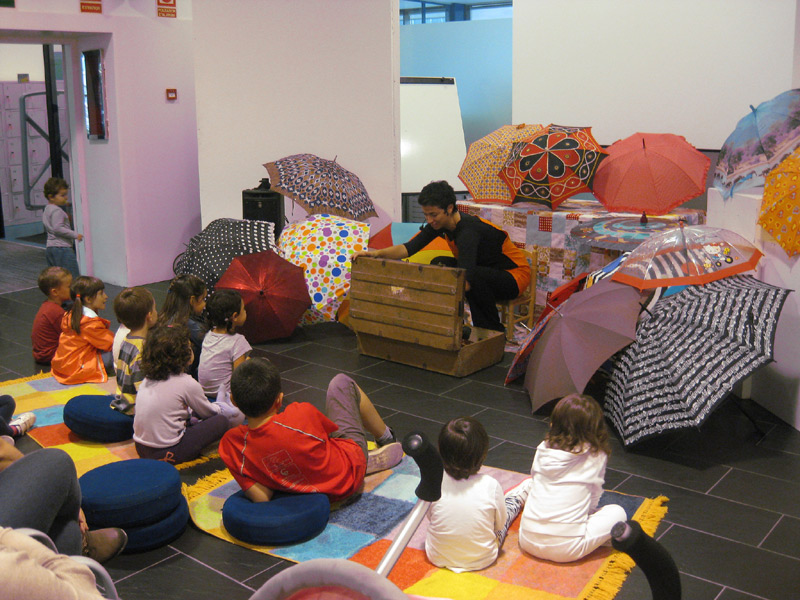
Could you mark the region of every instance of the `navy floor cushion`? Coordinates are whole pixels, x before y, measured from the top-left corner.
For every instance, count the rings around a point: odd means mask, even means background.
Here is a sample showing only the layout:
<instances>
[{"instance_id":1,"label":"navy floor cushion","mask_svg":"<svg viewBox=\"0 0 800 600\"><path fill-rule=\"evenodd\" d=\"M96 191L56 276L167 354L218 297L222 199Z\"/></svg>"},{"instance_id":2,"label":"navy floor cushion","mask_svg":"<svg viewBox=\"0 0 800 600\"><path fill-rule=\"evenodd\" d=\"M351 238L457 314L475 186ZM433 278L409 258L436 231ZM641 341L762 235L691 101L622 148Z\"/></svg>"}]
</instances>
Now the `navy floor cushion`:
<instances>
[{"instance_id":1,"label":"navy floor cushion","mask_svg":"<svg viewBox=\"0 0 800 600\"><path fill-rule=\"evenodd\" d=\"M271 546L297 543L314 537L323 531L327 524L330 512L330 503L327 496L321 493L301 494L283 494L277 491L269 502L256 503L249 500L242 490L227 498L223 506L222 517L224 528L234 537L246 543Z\"/></svg>"},{"instance_id":2,"label":"navy floor cushion","mask_svg":"<svg viewBox=\"0 0 800 600\"><path fill-rule=\"evenodd\" d=\"M111 408L110 403L114 396L102 395L78 395L69 400L64 407L63 420L68 428L82 438L107 443L122 441L131 439L133 435L133 417L124 414Z\"/></svg>"},{"instance_id":3,"label":"navy floor cushion","mask_svg":"<svg viewBox=\"0 0 800 600\"><path fill-rule=\"evenodd\" d=\"M127 526L123 528L128 536L128 542L123 552L127 554L148 551L166 545L179 537L185 529L188 523L190 515L187 501L182 497L177 507L166 517L152 524L131 527Z\"/></svg>"},{"instance_id":4,"label":"navy floor cushion","mask_svg":"<svg viewBox=\"0 0 800 600\"><path fill-rule=\"evenodd\" d=\"M148 459L133 459L110 463L96 468L81 476L79 480L82 496L82 505L87 521L91 528L116 527L126 528L154 524L170 516L184 499L181 493L181 482L178 470L173 465L160 461Z\"/></svg>"}]
</instances>

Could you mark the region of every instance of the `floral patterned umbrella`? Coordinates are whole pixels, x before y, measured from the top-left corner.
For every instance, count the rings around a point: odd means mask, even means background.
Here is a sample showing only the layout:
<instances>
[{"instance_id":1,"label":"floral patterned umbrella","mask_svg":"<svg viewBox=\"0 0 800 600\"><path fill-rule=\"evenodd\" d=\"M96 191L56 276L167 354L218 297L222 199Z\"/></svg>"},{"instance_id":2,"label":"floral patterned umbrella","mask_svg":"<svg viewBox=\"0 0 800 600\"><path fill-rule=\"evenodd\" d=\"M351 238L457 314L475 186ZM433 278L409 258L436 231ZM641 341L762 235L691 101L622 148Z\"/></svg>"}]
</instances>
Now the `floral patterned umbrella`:
<instances>
[{"instance_id":1,"label":"floral patterned umbrella","mask_svg":"<svg viewBox=\"0 0 800 600\"><path fill-rule=\"evenodd\" d=\"M529 138L542 129L542 125L535 124L505 125L472 143L469 148L459 174L459 178L466 186L475 202L504 204L511 205L513 198L508 187L498 175L498 171L503 167L510 153L513 143Z\"/></svg>"},{"instance_id":2,"label":"floral patterned umbrella","mask_svg":"<svg viewBox=\"0 0 800 600\"><path fill-rule=\"evenodd\" d=\"M550 124L532 137L514 144L505 164L499 172L499 177L507 184L514 202L535 202L552 209L571 196L583 192L591 192L590 187L599 164L607 155L591 134L591 128L562 126Z\"/></svg>"},{"instance_id":3,"label":"floral patterned umbrella","mask_svg":"<svg viewBox=\"0 0 800 600\"><path fill-rule=\"evenodd\" d=\"M768 174L766 178L761 210L758 222L790 256L800 253L800 197L798 197L798 184L800 180L800 147Z\"/></svg>"},{"instance_id":4,"label":"floral patterned umbrella","mask_svg":"<svg viewBox=\"0 0 800 600\"><path fill-rule=\"evenodd\" d=\"M354 252L368 248L369 225L344 218L325 214L315 214L302 221L291 223L285 227L279 239L279 247L284 259L303 268L312 306L303 316L302 325L336 320L336 312L350 287L351 256Z\"/></svg>"},{"instance_id":5,"label":"floral patterned umbrella","mask_svg":"<svg viewBox=\"0 0 800 600\"><path fill-rule=\"evenodd\" d=\"M331 214L345 217L358 221L364 221L369 218L378 216L373 203L360 179L353 173L340 166L337 162L321 158L312 154L296 154L263 165L269 173L271 188L289 197L311 214Z\"/></svg>"}]
</instances>

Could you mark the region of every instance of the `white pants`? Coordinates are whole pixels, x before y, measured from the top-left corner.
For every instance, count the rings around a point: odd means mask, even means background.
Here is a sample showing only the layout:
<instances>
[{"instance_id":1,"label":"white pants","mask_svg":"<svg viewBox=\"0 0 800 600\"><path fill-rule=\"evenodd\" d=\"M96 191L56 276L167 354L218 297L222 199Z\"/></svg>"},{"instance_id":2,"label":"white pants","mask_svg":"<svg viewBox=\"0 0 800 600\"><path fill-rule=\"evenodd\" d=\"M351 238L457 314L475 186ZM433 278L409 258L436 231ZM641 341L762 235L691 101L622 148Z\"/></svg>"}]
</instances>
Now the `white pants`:
<instances>
[{"instance_id":1,"label":"white pants","mask_svg":"<svg viewBox=\"0 0 800 600\"><path fill-rule=\"evenodd\" d=\"M618 505L610 504L599 509L589 516L584 536L559 536L542 533L529 533L524 536L520 535L520 547L526 552L536 557L561 563L575 561L585 556L608 541L611 536L611 530L616 523L627 520L627 516L623 508Z\"/></svg>"}]
</instances>

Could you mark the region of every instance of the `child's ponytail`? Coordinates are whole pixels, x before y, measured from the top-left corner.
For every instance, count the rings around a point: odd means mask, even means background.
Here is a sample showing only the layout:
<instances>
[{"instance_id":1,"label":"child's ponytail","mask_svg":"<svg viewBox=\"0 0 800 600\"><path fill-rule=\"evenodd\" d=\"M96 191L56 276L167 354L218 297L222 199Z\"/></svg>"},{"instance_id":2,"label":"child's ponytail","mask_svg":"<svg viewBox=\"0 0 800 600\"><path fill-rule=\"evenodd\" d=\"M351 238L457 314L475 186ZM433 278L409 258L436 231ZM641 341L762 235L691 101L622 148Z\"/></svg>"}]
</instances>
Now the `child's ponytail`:
<instances>
[{"instance_id":1,"label":"child's ponytail","mask_svg":"<svg viewBox=\"0 0 800 600\"><path fill-rule=\"evenodd\" d=\"M80 325L83 315L83 308L87 299L93 298L98 292L104 289L104 284L101 280L94 277L86 276L80 276L73 281L70 287L70 295L73 302L70 315L70 327L78 334L80 334Z\"/></svg>"}]
</instances>

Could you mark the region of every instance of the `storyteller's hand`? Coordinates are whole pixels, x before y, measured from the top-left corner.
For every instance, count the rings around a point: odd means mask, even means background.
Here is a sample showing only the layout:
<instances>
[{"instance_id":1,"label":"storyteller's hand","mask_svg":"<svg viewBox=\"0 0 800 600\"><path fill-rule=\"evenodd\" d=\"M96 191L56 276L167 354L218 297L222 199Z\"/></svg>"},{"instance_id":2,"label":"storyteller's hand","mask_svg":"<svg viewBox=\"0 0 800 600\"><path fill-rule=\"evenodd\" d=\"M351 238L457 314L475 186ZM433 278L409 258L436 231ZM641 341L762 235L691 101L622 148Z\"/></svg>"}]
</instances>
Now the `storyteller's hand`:
<instances>
[{"instance_id":1,"label":"storyteller's hand","mask_svg":"<svg viewBox=\"0 0 800 600\"><path fill-rule=\"evenodd\" d=\"M358 251L353 254L350 261L355 261L358 257L363 256L368 257L377 258L377 251L361 250L363 251Z\"/></svg>"}]
</instances>

